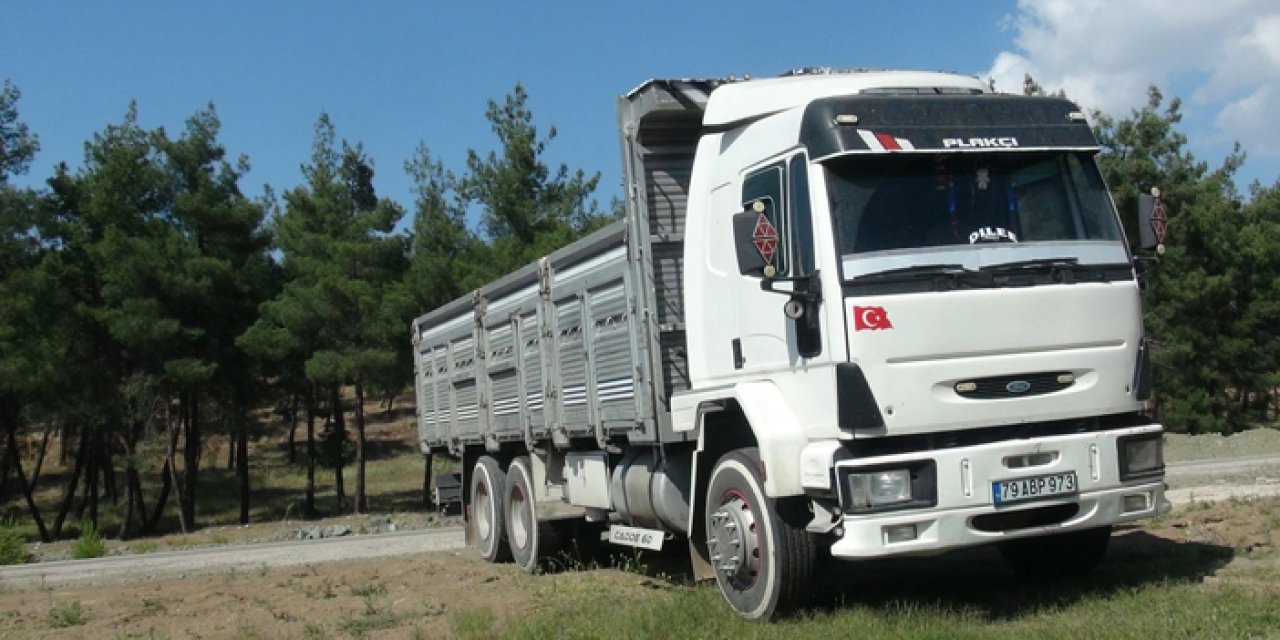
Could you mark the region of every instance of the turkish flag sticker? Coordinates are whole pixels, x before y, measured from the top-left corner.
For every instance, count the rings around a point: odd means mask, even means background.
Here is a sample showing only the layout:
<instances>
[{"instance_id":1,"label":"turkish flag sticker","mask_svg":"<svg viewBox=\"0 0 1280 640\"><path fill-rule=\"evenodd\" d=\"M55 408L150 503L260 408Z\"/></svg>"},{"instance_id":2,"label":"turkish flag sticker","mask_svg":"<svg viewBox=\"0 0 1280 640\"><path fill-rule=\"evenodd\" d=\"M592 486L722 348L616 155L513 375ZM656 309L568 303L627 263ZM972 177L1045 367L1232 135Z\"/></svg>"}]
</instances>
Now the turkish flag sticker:
<instances>
[{"instance_id":1,"label":"turkish flag sticker","mask_svg":"<svg viewBox=\"0 0 1280 640\"><path fill-rule=\"evenodd\" d=\"M855 326L855 331L873 330L892 329L893 327L886 311L883 307L875 306L854 306L853 311Z\"/></svg>"}]
</instances>

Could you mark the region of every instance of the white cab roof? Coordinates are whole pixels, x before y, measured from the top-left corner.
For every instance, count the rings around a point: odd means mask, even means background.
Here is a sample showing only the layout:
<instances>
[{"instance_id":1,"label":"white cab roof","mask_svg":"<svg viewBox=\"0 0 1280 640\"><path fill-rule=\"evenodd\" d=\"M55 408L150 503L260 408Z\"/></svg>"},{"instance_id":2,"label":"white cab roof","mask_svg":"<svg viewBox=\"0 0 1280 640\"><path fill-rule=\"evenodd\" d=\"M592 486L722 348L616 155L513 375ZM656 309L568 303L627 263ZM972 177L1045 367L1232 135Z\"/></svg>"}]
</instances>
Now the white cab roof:
<instances>
[{"instance_id":1,"label":"white cab roof","mask_svg":"<svg viewBox=\"0 0 1280 640\"><path fill-rule=\"evenodd\" d=\"M861 71L815 75L802 75L727 83L716 88L708 101L703 120L703 126L724 126L805 105L816 99L835 96L856 94L871 89L936 88L988 91L987 84L975 77L951 73L908 71Z\"/></svg>"}]
</instances>

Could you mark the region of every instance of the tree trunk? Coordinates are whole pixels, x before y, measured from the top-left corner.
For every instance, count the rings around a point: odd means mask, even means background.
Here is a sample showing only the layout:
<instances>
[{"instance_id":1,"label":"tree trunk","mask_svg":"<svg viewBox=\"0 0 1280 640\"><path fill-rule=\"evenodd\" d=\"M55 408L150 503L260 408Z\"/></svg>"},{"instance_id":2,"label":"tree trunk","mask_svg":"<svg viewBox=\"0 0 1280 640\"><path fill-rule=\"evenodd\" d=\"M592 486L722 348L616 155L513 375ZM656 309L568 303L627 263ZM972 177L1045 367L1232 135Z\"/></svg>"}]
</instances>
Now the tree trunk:
<instances>
[{"instance_id":1,"label":"tree trunk","mask_svg":"<svg viewBox=\"0 0 1280 640\"><path fill-rule=\"evenodd\" d=\"M19 483L19 488L22 492L33 520L36 524L41 541L45 543L51 542L52 540L41 515L40 511L33 498L33 486L27 482L22 465L22 457L18 453L18 445L16 435L16 425L11 421L6 420L6 429L8 437L9 455L12 459L12 466Z\"/></svg>"},{"instance_id":2,"label":"tree trunk","mask_svg":"<svg viewBox=\"0 0 1280 640\"><path fill-rule=\"evenodd\" d=\"M358 515L365 513L368 509L366 493L365 452L366 437L364 413L364 394L362 384L358 383L355 385L356 403L355 413L356 429L356 461L357 469L354 513Z\"/></svg>"},{"instance_id":3,"label":"tree trunk","mask_svg":"<svg viewBox=\"0 0 1280 640\"><path fill-rule=\"evenodd\" d=\"M236 403L239 405L235 408L237 425L236 432L237 436L236 443L236 467L240 498L240 524L249 524L250 502L249 460L247 447L248 433L248 426L246 413L247 409L242 403Z\"/></svg>"},{"instance_id":4,"label":"tree trunk","mask_svg":"<svg viewBox=\"0 0 1280 640\"><path fill-rule=\"evenodd\" d=\"M136 423L131 426L125 437L126 467L125 471L126 481L126 503L124 515L122 519L119 537L122 541L132 537L134 531L133 522L136 517L138 521L138 530L145 530L148 524L146 514L145 502L141 493L140 478L136 465L136 444L144 425Z\"/></svg>"},{"instance_id":5,"label":"tree trunk","mask_svg":"<svg viewBox=\"0 0 1280 640\"><path fill-rule=\"evenodd\" d=\"M184 516L187 524L194 527L195 517L195 507L197 500L197 485L201 448L201 437L199 407L199 395L195 390L186 392L189 406L184 443L184 470L185 492L183 503Z\"/></svg>"},{"instance_id":6,"label":"tree trunk","mask_svg":"<svg viewBox=\"0 0 1280 640\"><path fill-rule=\"evenodd\" d=\"M185 400L180 402L178 424L169 419L169 439L166 454L166 463L165 468L168 474L167 482L173 487L178 503L177 513L181 532L185 534L188 530L188 521L186 517L186 499L183 494L183 488L179 481L176 468L177 443L179 431L186 431L185 422L188 416ZM159 514L163 508L163 502L157 505L157 515L155 522L159 521Z\"/></svg>"},{"instance_id":7,"label":"tree trunk","mask_svg":"<svg viewBox=\"0 0 1280 640\"><path fill-rule=\"evenodd\" d=\"M78 503L75 514L78 521L84 521L97 482L98 468L98 457L95 448L93 432L86 431L81 433L80 446L84 451L85 461L85 471L82 481L83 487L82 496Z\"/></svg>"},{"instance_id":8,"label":"tree trunk","mask_svg":"<svg viewBox=\"0 0 1280 640\"><path fill-rule=\"evenodd\" d=\"M67 468L67 454L68 444L72 435L71 430L67 423L62 423L59 429L59 463L63 468Z\"/></svg>"},{"instance_id":9,"label":"tree trunk","mask_svg":"<svg viewBox=\"0 0 1280 640\"><path fill-rule=\"evenodd\" d=\"M315 477L316 457L315 434L316 404L315 384L309 384L307 395L306 459L307 463L306 484L304 511L306 518L312 518L316 517L315 504Z\"/></svg>"},{"instance_id":10,"label":"tree trunk","mask_svg":"<svg viewBox=\"0 0 1280 640\"><path fill-rule=\"evenodd\" d=\"M4 453L2 458L0 458L0 503L7 502L7 482L12 459L15 455L14 448L9 445L6 437L4 444Z\"/></svg>"},{"instance_id":11,"label":"tree trunk","mask_svg":"<svg viewBox=\"0 0 1280 640\"><path fill-rule=\"evenodd\" d=\"M101 465L101 437L96 429L87 441L92 447L89 454L90 466L90 472L87 476L86 497L88 505L89 519L92 526L97 530L99 505L99 481Z\"/></svg>"},{"instance_id":12,"label":"tree trunk","mask_svg":"<svg viewBox=\"0 0 1280 640\"><path fill-rule=\"evenodd\" d=\"M232 433L228 439L227 444L227 453L226 470L235 470L237 467L236 462L236 458L238 451L238 433Z\"/></svg>"},{"instance_id":13,"label":"tree trunk","mask_svg":"<svg viewBox=\"0 0 1280 640\"><path fill-rule=\"evenodd\" d=\"M105 488L105 495L110 499L112 506L117 506L119 495L114 467L114 459L111 452L111 439L100 435L98 439L102 461L101 468L103 475L103 484Z\"/></svg>"},{"instance_id":14,"label":"tree trunk","mask_svg":"<svg viewBox=\"0 0 1280 640\"><path fill-rule=\"evenodd\" d=\"M170 460L166 459L161 475L162 477L162 486L156 504L155 508L150 518L145 521L143 530L145 534L149 534L154 533L158 526L161 518L172 487L172 477L171 473Z\"/></svg>"},{"instance_id":15,"label":"tree trunk","mask_svg":"<svg viewBox=\"0 0 1280 640\"><path fill-rule=\"evenodd\" d=\"M33 487L37 485L41 474L43 463L45 459L49 441L52 433L56 427L54 424L50 424L46 428L43 434L41 444L33 468L30 482Z\"/></svg>"},{"instance_id":16,"label":"tree trunk","mask_svg":"<svg viewBox=\"0 0 1280 640\"><path fill-rule=\"evenodd\" d=\"M126 470L125 507L120 523L120 527L116 538L123 540L128 540L131 535L132 522L136 508L132 483L132 479L133 469L129 466Z\"/></svg>"},{"instance_id":17,"label":"tree trunk","mask_svg":"<svg viewBox=\"0 0 1280 640\"><path fill-rule=\"evenodd\" d=\"M431 474L433 463L433 455L429 452L425 454L423 485L423 505L426 510L434 510L435 507L431 490Z\"/></svg>"},{"instance_id":18,"label":"tree trunk","mask_svg":"<svg viewBox=\"0 0 1280 640\"><path fill-rule=\"evenodd\" d=\"M87 451L83 436L81 437L72 472L67 482L62 503L55 521L51 534L56 539L60 539L63 525L74 503L77 488L84 468ZM69 440L68 433L64 427L64 437L60 447L65 449Z\"/></svg>"},{"instance_id":19,"label":"tree trunk","mask_svg":"<svg viewBox=\"0 0 1280 640\"><path fill-rule=\"evenodd\" d=\"M290 464L296 464L296 451L295 447L297 426L298 394L295 392L290 393L290 403L286 415L289 423L288 438L288 459Z\"/></svg>"},{"instance_id":20,"label":"tree trunk","mask_svg":"<svg viewBox=\"0 0 1280 640\"><path fill-rule=\"evenodd\" d=\"M345 445L346 430L345 425L345 417L340 398L340 386L335 384L331 388L330 392L331 404L330 412L333 420L333 438L336 445L336 453L334 461L335 485L335 490L337 506L337 511L342 512L346 507L346 498L344 484L344 462L343 449Z\"/></svg>"},{"instance_id":21,"label":"tree trunk","mask_svg":"<svg viewBox=\"0 0 1280 640\"><path fill-rule=\"evenodd\" d=\"M130 495L129 502L134 505L133 509L133 513L138 522L138 528L141 530L147 526L145 499L142 493L140 475L136 467L130 467L126 472L126 478L127 490Z\"/></svg>"}]
</instances>

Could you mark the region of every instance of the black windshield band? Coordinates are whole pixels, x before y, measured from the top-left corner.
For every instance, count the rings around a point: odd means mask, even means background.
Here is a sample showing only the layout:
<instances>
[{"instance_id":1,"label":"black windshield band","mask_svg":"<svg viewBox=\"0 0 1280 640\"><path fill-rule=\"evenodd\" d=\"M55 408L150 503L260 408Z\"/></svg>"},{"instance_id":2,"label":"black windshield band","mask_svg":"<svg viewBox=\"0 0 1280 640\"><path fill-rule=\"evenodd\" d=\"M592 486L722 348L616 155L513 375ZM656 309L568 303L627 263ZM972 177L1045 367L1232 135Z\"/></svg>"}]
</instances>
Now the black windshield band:
<instances>
[{"instance_id":1,"label":"black windshield band","mask_svg":"<svg viewBox=\"0 0 1280 640\"><path fill-rule=\"evenodd\" d=\"M807 105L801 126L800 142L809 149L811 159L820 161L835 155L862 152L959 152L1009 149L1058 149L1097 150L1098 144L1088 124L1079 114L1079 108L1068 100L1057 98L982 94L978 95L942 95L896 96L859 95L818 99Z\"/></svg>"}]
</instances>

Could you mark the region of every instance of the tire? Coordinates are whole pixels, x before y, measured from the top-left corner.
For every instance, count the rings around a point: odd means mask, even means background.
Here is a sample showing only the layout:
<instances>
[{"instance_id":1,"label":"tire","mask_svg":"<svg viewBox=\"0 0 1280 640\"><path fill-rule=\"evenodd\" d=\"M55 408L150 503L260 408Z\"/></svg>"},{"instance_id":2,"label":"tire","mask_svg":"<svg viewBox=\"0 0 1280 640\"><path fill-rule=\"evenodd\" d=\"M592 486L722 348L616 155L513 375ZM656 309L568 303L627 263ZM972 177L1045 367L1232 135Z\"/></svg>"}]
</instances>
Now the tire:
<instances>
[{"instance_id":1,"label":"tire","mask_svg":"<svg viewBox=\"0 0 1280 640\"><path fill-rule=\"evenodd\" d=\"M504 503L506 476L499 461L492 456L482 455L473 468L470 489L470 521L468 525L471 529L476 548L487 561L493 563L510 561L512 556L506 536L505 515L506 511Z\"/></svg>"},{"instance_id":2,"label":"tire","mask_svg":"<svg viewBox=\"0 0 1280 640\"><path fill-rule=\"evenodd\" d=\"M537 517L530 461L527 456L521 456L512 461L507 470L504 496L506 535L514 562L527 573L537 573L554 551L555 534L549 522L540 522Z\"/></svg>"},{"instance_id":3,"label":"tire","mask_svg":"<svg viewBox=\"0 0 1280 640\"><path fill-rule=\"evenodd\" d=\"M1049 580L1086 575L1100 562L1106 551L1110 538L1111 526L1087 530L1007 541L998 545L1007 565L1021 577L1036 580Z\"/></svg>"},{"instance_id":4,"label":"tire","mask_svg":"<svg viewBox=\"0 0 1280 640\"><path fill-rule=\"evenodd\" d=\"M765 497L759 473L759 460L757 448L745 448L725 454L715 465L709 480L705 504L705 517L708 552L720 591L730 606L744 618L756 620L769 620L787 613L806 599L815 568L817 544L797 518L782 518L782 509L794 505Z\"/></svg>"}]
</instances>

